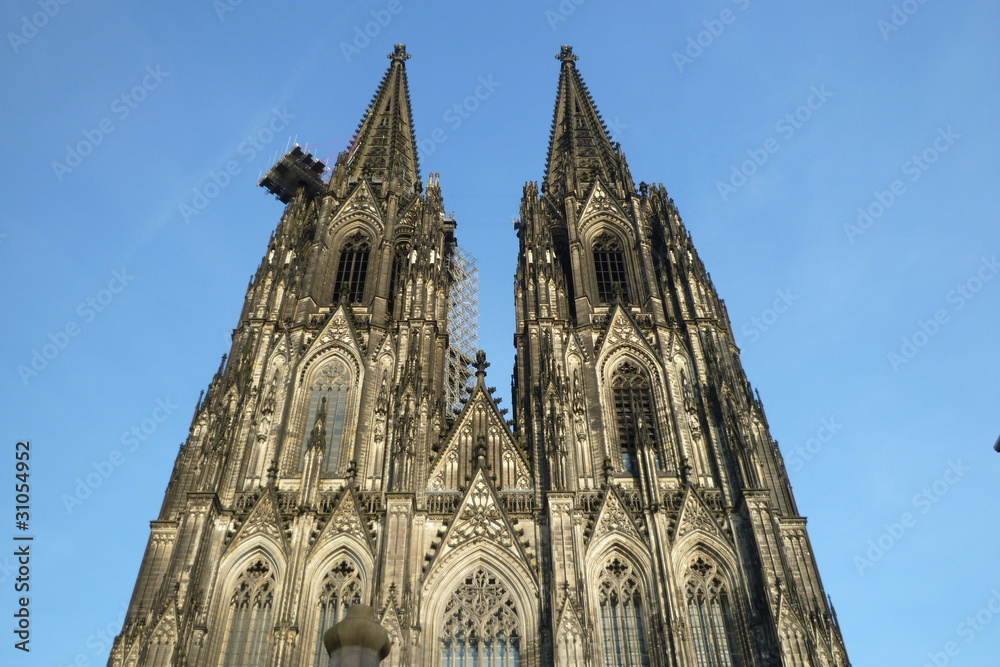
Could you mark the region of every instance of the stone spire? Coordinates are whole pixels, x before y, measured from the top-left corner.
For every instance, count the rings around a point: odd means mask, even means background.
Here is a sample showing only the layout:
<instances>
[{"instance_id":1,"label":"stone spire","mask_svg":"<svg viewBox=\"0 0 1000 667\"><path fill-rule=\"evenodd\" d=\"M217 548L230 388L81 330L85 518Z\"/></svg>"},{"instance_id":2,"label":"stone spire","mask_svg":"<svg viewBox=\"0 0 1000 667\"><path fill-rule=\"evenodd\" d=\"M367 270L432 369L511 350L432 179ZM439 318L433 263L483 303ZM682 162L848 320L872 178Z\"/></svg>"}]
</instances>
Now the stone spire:
<instances>
[{"instance_id":1,"label":"stone spire","mask_svg":"<svg viewBox=\"0 0 1000 667\"><path fill-rule=\"evenodd\" d=\"M343 166L346 170L347 182L349 186L367 178L375 184L383 184L383 192L412 192L420 188L420 176L405 67L405 61L411 57L406 51L405 45L399 44L388 57L391 63L360 124Z\"/></svg>"},{"instance_id":2,"label":"stone spire","mask_svg":"<svg viewBox=\"0 0 1000 667\"><path fill-rule=\"evenodd\" d=\"M544 185L545 193L556 198L573 192L584 193L598 177L609 185L618 183L627 170L619 148L610 139L605 125L575 64L578 59L571 47L564 45L556 58L561 61L561 70L550 138Z\"/></svg>"}]
</instances>

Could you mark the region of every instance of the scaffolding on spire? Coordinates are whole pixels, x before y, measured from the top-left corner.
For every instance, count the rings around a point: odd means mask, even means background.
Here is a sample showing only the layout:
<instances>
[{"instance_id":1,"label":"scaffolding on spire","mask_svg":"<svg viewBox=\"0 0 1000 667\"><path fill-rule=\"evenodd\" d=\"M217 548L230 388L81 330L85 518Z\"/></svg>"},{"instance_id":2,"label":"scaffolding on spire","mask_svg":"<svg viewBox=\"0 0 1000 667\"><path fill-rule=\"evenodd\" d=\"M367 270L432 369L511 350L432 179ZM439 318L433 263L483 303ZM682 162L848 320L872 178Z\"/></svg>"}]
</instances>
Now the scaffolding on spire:
<instances>
[{"instance_id":1,"label":"scaffolding on spire","mask_svg":"<svg viewBox=\"0 0 1000 667\"><path fill-rule=\"evenodd\" d=\"M449 357L446 372L446 401L453 410L461 407L462 388L468 388L473 374L468 367L475 360L478 347L478 317L479 313L478 290L478 271L475 258L457 245L452 253L451 266L452 277L448 311Z\"/></svg>"}]
</instances>

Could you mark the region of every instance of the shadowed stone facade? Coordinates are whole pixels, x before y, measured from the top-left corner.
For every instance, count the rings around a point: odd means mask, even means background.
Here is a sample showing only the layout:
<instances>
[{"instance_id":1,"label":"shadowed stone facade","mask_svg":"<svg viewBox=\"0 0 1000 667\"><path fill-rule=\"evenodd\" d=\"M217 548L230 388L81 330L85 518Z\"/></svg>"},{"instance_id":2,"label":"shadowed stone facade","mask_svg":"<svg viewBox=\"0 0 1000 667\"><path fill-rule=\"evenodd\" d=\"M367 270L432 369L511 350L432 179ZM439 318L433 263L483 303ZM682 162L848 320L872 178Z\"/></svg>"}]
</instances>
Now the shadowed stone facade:
<instances>
[{"instance_id":1,"label":"shadowed stone facade","mask_svg":"<svg viewBox=\"0 0 1000 667\"><path fill-rule=\"evenodd\" d=\"M586 665L846 667L850 664L775 442L742 367L726 311L664 186L634 183L619 146L611 141L567 46L559 53L560 76L544 181L525 185L516 229L520 245L515 283L516 322L512 420L492 396L485 355L466 360L476 370L463 389L445 370L460 355L449 343L449 303L455 281L456 223L445 211L438 176L420 180L407 85L405 48L399 46L350 147L335 163L329 183L319 178L323 167L296 148L263 181L287 206L249 289L229 354L200 401L150 535L126 621L108 662L113 666L326 665L321 636L354 603L371 605L394 642L386 665Z\"/></svg>"}]
</instances>

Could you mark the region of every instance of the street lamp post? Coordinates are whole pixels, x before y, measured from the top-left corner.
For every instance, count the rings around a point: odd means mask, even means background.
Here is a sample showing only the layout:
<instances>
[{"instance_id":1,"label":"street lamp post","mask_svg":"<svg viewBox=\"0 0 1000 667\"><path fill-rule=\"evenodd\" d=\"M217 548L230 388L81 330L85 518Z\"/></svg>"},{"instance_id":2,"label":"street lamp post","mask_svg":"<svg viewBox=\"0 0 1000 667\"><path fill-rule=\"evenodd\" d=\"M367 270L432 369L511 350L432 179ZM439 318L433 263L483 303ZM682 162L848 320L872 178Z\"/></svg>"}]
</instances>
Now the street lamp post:
<instances>
[{"instance_id":1,"label":"street lamp post","mask_svg":"<svg viewBox=\"0 0 1000 667\"><path fill-rule=\"evenodd\" d=\"M344 618L325 632L323 642L330 656L328 667L377 667L391 650L391 641L386 630L377 622L374 611L371 606L358 604L347 609Z\"/></svg>"}]
</instances>

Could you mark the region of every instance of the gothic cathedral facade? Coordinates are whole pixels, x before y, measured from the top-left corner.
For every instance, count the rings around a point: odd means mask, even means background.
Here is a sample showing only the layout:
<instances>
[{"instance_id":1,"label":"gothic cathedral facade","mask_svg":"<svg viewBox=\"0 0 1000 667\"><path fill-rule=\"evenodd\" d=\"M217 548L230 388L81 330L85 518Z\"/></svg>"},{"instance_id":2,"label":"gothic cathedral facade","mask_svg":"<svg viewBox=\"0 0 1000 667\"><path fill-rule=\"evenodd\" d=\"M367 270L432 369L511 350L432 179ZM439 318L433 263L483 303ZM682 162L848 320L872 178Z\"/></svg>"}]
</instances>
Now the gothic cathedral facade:
<instances>
[{"instance_id":1,"label":"gothic cathedral facade","mask_svg":"<svg viewBox=\"0 0 1000 667\"><path fill-rule=\"evenodd\" d=\"M620 147L611 141L568 46L563 51L544 181L525 184L516 228L519 246L514 290L516 321L511 420L488 385L486 356L456 349L451 332L458 276L456 223L445 211L438 176L420 180L403 47L397 46L350 149L339 156L327 180L324 165L296 146L261 182L287 206L248 291L229 354L200 400L152 529L124 626L111 653L109 666L314 667L327 665L320 637L355 602L372 605L394 644L385 665L739 667L847 667L850 663L776 444L742 368L728 315L664 186L634 183Z\"/></svg>"}]
</instances>

